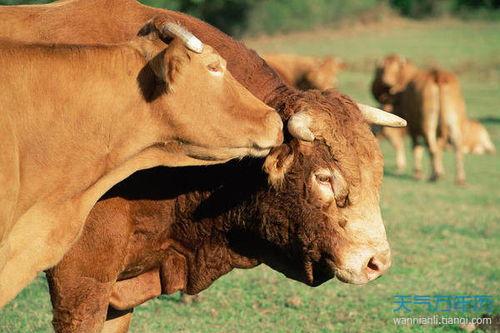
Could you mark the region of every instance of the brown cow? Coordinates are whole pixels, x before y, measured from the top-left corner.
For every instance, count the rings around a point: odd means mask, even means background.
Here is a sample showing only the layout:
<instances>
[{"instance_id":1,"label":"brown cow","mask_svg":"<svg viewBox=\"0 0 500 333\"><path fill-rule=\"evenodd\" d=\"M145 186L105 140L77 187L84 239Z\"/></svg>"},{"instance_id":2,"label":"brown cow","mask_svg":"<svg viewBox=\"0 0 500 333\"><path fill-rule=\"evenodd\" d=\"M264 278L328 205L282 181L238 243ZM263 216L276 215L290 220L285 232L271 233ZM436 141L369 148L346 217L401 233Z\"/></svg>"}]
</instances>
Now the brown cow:
<instances>
[{"instance_id":1,"label":"brown cow","mask_svg":"<svg viewBox=\"0 0 500 333\"><path fill-rule=\"evenodd\" d=\"M108 189L135 171L160 165L176 166L213 164L248 155L265 156L272 146L280 145L282 138L282 124L279 115L243 88L225 68L225 61L209 46L204 46L193 36L172 24L158 27L163 33L180 32L190 48L198 47L197 53L187 49L181 40L175 39L168 48L157 36L157 28L153 23L145 28L149 33L126 44L112 46L50 45L23 45L4 41L0 47L0 69L2 80L0 96L0 114L2 153L0 157L0 186L3 190L0 196L0 306L6 303L40 271L56 264L76 239L92 206Z\"/></svg>"},{"instance_id":2,"label":"brown cow","mask_svg":"<svg viewBox=\"0 0 500 333\"><path fill-rule=\"evenodd\" d=\"M412 139L415 163L415 177L419 180L422 176L422 163L423 147L418 139L423 138L430 152L432 167L432 173L431 180L438 180L444 173L442 162L442 151L447 141L450 141L455 151L456 169L456 184L463 184L465 180L465 172L463 164L463 130L466 119L465 105L458 80L454 74L439 69L421 70L409 61L396 55L390 55L381 62L377 69L372 89L376 98L383 104L392 104L394 113L403 117L408 121L408 133ZM402 143L398 155L404 153ZM399 133L402 141L401 131Z\"/></svg>"},{"instance_id":3,"label":"brown cow","mask_svg":"<svg viewBox=\"0 0 500 333\"><path fill-rule=\"evenodd\" d=\"M334 107L334 103L328 103L327 98L316 96L313 92L310 97L315 95L318 101L312 101L284 84L270 67L253 51L248 49L241 43L202 21L179 12L145 6L134 0L61 0L47 5L0 6L0 36L26 42L77 43L114 43L126 41L133 38L145 20L160 16L183 25L220 53L227 61L228 68L236 79L258 98L277 109L285 120L298 110L304 110L309 118L320 112L318 104L325 104L325 107ZM404 120L381 113L377 109L361 106L360 110L368 121L396 127L406 126ZM69 17L72 24L67 23ZM24 24L29 21L29 25Z\"/></svg>"},{"instance_id":4,"label":"brown cow","mask_svg":"<svg viewBox=\"0 0 500 333\"><path fill-rule=\"evenodd\" d=\"M396 128L375 126L372 128L378 137L382 137L387 139L396 151L396 170L397 174L402 174L406 168L405 138L407 134L407 128ZM380 65L376 67L374 79L372 83L371 90L373 96L380 104L380 108L387 112L394 113L394 97L396 96L389 93L389 87L383 83L381 79L384 66Z\"/></svg>"},{"instance_id":5,"label":"brown cow","mask_svg":"<svg viewBox=\"0 0 500 333\"><path fill-rule=\"evenodd\" d=\"M324 90L330 88L335 88L337 85L337 73L341 70L345 68L345 64L338 58L328 56L323 58L283 54L269 54L262 56L265 60L280 76L286 83L301 90L316 89Z\"/></svg>"},{"instance_id":6,"label":"brown cow","mask_svg":"<svg viewBox=\"0 0 500 333\"><path fill-rule=\"evenodd\" d=\"M463 142L464 148L464 153L468 154L468 153L472 154L481 155L486 153L490 154L494 154L496 152L496 148L491 140L487 130L480 122L471 119L467 119L464 125L464 138Z\"/></svg>"},{"instance_id":7,"label":"brown cow","mask_svg":"<svg viewBox=\"0 0 500 333\"><path fill-rule=\"evenodd\" d=\"M330 93L329 98L337 103L337 107L325 120L325 126L314 128L315 142L292 140L273 151L265 161L246 161L208 168L169 169L161 168L138 173L116 186L93 209L81 238L59 264L48 273L54 312L54 326L57 332L98 332L104 320L109 303L119 310L128 310L161 292L169 294L179 291L195 294L210 286L217 278L235 268L249 268L264 263L292 278L311 286L319 285L335 276L343 282L363 284L383 274L391 264L390 254L378 203L383 170L383 160L374 138L353 107L353 101L339 94ZM358 138L346 142L345 137Z\"/></svg>"}]
</instances>

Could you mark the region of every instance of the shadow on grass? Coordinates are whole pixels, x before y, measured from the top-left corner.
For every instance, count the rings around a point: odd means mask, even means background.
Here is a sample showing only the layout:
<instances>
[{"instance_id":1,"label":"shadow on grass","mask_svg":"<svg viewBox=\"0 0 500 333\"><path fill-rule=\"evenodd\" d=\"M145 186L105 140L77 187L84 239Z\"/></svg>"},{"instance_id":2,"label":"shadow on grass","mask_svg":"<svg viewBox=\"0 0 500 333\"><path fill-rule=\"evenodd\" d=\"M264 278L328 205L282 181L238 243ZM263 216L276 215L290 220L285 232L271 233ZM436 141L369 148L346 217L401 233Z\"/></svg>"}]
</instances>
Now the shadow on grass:
<instances>
[{"instance_id":1,"label":"shadow on grass","mask_svg":"<svg viewBox=\"0 0 500 333\"><path fill-rule=\"evenodd\" d=\"M487 117L482 117L478 118L478 122L479 121L484 124L496 125L500 125L500 118L492 116L485 116Z\"/></svg>"},{"instance_id":2,"label":"shadow on grass","mask_svg":"<svg viewBox=\"0 0 500 333\"><path fill-rule=\"evenodd\" d=\"M393 170L388 170L384 169L384 177L386 177L398 179L406 181L416 182L416 181L412 175L406 174L400 174Z\"/></svg>"}]
</instances>

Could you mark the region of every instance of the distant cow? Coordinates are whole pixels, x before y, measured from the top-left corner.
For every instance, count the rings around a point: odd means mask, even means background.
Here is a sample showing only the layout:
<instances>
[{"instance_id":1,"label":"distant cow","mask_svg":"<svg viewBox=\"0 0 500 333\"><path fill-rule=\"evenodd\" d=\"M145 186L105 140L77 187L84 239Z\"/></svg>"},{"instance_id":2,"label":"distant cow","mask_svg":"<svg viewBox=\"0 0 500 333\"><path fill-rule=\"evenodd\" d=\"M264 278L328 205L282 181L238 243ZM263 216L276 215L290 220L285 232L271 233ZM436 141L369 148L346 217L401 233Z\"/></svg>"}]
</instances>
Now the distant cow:
<instances>
[{"instance_id":1,"label":"distant cow","mask_svg":"<svg viewBox=\"0 0 500 333\"><path fill-rule=\"evenodd\" d=\"M46 45L23 45L4 41L0 47L0 70L1 74L0 105L1 148L0 161L0 306L5 304L40 271L56 264L80 234L87 215L94 204L108 189L135 171L160 165L175 166L213 164L248 155L263 156L282 141L282 122L276 112L252 95L236 81L226 69L225 61L215 51L175 24L156 25L156 21L145 27L144 35L128 43L114 46ZM180 39L173 40L169 47L157 37L159 33L166 39L173 33L186 41L187 48Z\"/></svg>"},{"instance_id":2,"label":"distant cow","mask_svg":"<svg viewBox=\"0 0 500 333\"><path fill-rule=\"evenodd\" d=\"M394 114L402 116L408 121L408 133L412 139L415 162L415 177L419 180L422 176L422 163L423 147L418 138L423 138L429 150L432 164L432 173L431 180L436 180L441 177L444 172L442 162L442 152L446 142L450 141L455 151L456 169L456 182L462 185L465 181L465 172L463 164L464 140L464 129L466 118L465 105L458 80L454 74L438 69L422 70L406 59L395 55L390 55L383 60L376 69L375 77L372 87L375 96L381 104L392 104ZM403 131L395 133L398 140L398 133L402 142ZM397 154L404 154L402 143Z\"/></svg>"},{"instance_id":3,"label":"distant cow","mask_svg":"<svg viewBox=\"0 0 500 333\"><path fill-rule=\"evenodd\" d=\"M299 89L305 90L310 89L322 89L335 88L337 85L337 73L341 70L345 68L345 64L338 58L328 56L323 58L283 54L269 54L263 56L265 61L277 72L286 83Z\"/></svg>"},{"instance_id":4,"label":"distant cow","mask_svg":"<svg viewBox=\"0 0 500 333\"><path fill-rule=\"evenodd\" d=\"M465 123L464 130L464 153L468 153L480 155L487 153L492 154L496 153L496 148L491 140L487 130L481 123L475 120L468 119Z\"/></svg>"},{"instance_id":5,"label":"distant cow","mask_svg":"<svg viewBox=\"0 0 500 333\"><path fill-rule=\"evenodd\" d=\"M364 284L383 274L392 262L378 203L383 170L382 157L368 126L359 122L359 114L352 111L352 101L344 96L332 93L329 97L340 106L323 126L314 130L315 142L307 142L294 139L276 149L264 160L243 161L218 167L175 169L160 168L135 174L112 189L93 209L80 239L57 266L48 273L54 313L54 326L57 332L93 332L99 330L105 318L109 302L116 309L125 311L161 293L171 294L177 291L195 294L210 286L214 281L234 268L251 268L262 262L294 279L312 286L317 286L334 277L344 282ZM343 137L353 137L351 141L344 141ZM109 325L117 325L115 318Z\"/></svg>"}]
</instances>

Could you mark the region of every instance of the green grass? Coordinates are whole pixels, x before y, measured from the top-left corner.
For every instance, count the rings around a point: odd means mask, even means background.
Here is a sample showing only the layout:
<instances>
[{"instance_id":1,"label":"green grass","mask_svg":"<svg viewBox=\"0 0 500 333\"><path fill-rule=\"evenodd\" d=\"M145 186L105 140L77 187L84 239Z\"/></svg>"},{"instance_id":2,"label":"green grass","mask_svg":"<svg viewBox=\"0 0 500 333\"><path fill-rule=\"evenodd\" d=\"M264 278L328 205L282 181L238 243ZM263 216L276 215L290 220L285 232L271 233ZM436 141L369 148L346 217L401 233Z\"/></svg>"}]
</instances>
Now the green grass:
<instances>
[{"instance_id":1,"label":"green grass","mask_svg":"<svg viewBox=\"0 0 500 333\"><path fill-rule=\"evenodd\" d=\"M386 174L383 187L382 209L394 255L393 266L387 275L365 286L348 285L333 281L318 288L311 288L288 279L266 267L249 270L236 270L219 280L203 294L202 302L186 305L180 303L178 294L157 299L135 309L132 332L428 332L459 332L457 325L434 327L412 326L394 326L393 294L437 295L489 294L497 296L495 313L499 314L500 266L500 156L466 156L468 184L465 188L453 185L453 160L450 151L445 155L446 178L437 184L412 181L410 169L402 176L396 177L393 150L383 141L382 146L386 159ZM343 28L341 32L322 31L317 34L301 34L248 41L258 51L275 51L308 54L334 54L342 57L352 66L340 76L341 89L361 101L372 102L368 89L375 59L389 52L402 53L422 64L436 62L459 72L470 117L481 119L488 129L496 145L500 149L500 23L466 23L448 21L414 23L396 22L396 29L382 26ZM40 277L0 312L0 332L50 332L50 304L44 279ZM433 315L421 310L420 315Z\"/></svg>"}]
</instances>

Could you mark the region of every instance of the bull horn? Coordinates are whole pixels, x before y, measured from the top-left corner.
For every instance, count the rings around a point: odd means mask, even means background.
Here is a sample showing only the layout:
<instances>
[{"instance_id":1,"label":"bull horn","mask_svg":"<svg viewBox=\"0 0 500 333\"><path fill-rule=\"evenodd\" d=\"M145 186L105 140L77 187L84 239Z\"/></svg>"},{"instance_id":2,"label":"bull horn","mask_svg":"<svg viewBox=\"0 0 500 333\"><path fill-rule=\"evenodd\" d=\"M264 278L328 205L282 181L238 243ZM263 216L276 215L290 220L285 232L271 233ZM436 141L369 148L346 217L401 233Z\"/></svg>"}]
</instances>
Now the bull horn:
<instances>
[{"instance_id":1,"label":"bull horn","mask_svg":"<svg viewBox=\"0 0 500 333\"><path fill-rule=\"evenodd\" d=\"M199 39L190 32L183 27L175 23L169 22L163 24L160 30L162 34L167 35L171 37L177 37L181 39L187 48L194 52L198 53L202 53L204 45Z\"/></svg>"},{"instance_id":2,"label":"bull horn","mask_svg":"<svg viewBox=\"0 0 500 333\"><path fill-rule=\"evenodd\" d=\"M404 127L408 124L404 119L395 115L381 110L370 106L358 103L357 105L366 121L372 124L393 127Z\"/></svg>"},{"instance_id":3,"label":"bull horn","mask_svg":"<svg viewBox=\"0 0 500 333\"><path fill-rule=\"evenodd\" d=\"M306 112L302 111L291 116L288 122L287 127L290 134L294 137L301 140L310 142L314 141L315 137L309 127L312 121L311 117Z\"/></svg>"}]
</instances>

